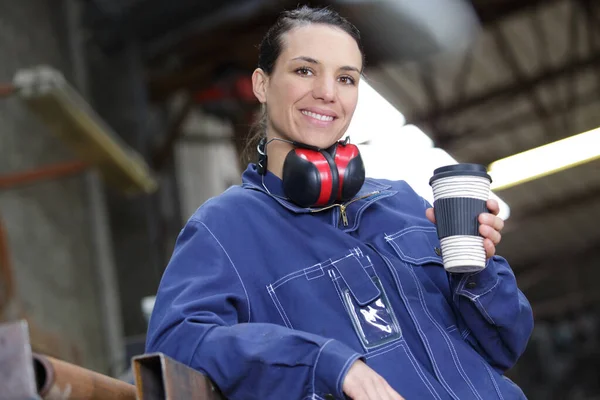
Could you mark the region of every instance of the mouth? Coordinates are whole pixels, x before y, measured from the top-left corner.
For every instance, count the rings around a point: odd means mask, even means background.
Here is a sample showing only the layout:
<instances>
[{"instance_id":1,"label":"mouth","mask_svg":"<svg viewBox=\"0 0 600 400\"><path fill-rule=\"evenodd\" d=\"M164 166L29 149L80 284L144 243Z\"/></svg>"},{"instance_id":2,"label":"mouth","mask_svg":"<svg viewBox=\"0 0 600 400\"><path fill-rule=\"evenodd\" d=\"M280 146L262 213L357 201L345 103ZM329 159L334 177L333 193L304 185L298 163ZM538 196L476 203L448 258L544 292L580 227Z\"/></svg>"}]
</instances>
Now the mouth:
<instances>
[{"instance_id":1,"label":"mouth","mask_svg":"<svg viewBox=\"0 0 600 400\"><path fill-rule=\"evenodd\" d=\"M337 117L334 115L322 113L318 113L313 111L305 110L301 110L301 113L306 116L315 120L322 122L330 122L334 121Z\"/></svg>"}]
</instances>

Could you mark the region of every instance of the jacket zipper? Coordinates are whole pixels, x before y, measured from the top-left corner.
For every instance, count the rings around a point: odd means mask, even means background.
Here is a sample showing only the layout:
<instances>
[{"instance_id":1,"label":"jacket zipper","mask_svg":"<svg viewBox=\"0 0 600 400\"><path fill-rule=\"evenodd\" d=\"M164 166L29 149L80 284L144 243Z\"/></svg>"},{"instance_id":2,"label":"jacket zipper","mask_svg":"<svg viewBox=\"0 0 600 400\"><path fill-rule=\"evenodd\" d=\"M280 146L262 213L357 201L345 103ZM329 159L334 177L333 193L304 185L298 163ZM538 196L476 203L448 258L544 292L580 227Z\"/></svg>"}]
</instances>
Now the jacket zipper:
<instances>
[{"instance_id":1,"label":"jacket zipper","mask_svg":"<svg viewBox=\"0 0 600 400\"><path fill-rule=\"evenodd\" d=\"M336 204L315 210L311 210L311 212L318 212L330 209L336 207L340 207L340 215L342 222L344 226L348 226L348 219L346 210L348 206L355 202L372 196L380 193L380 191L375 191L365 195L355 198L343 204Z\"/></svg>"}]
</instances>

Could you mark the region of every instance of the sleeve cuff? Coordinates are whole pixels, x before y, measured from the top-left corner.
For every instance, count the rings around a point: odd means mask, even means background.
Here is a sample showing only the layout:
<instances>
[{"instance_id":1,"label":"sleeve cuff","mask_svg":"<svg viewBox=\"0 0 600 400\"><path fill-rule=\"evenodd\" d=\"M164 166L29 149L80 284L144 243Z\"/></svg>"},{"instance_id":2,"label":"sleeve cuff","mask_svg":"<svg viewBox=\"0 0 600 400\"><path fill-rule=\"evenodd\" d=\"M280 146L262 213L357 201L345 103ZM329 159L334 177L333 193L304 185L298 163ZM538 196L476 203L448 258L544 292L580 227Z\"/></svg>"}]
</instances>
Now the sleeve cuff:
<instances>
[{"instance_id":1,"label":"sleeve cuff","mask_svg":"<svg viewBox=\"0 0 600 400\"><path fill-rule=\"evenodd\" d=\"M325 394L331 394L340 399L345 398L342 388L344 379L350 367L356 361L363 356L342 343L335 340L330 340L322 346L314 367L313 391Z\"/></svg>"},{"instance_id":2,"label":"sleeve cuff","mask_svg":"<svg viewBox=\"0 0 600 400\"><path fill-rule=\"evenodd\" d=\"M463 274L453 274L451 277L452 284L455 294L466 297L473 300L482 296L490 292L498 285L500 278L498 275L498 270L495 258L498 256L494 256L488 260L484 269L478 272Z\"/></svg>"}]
</instances>

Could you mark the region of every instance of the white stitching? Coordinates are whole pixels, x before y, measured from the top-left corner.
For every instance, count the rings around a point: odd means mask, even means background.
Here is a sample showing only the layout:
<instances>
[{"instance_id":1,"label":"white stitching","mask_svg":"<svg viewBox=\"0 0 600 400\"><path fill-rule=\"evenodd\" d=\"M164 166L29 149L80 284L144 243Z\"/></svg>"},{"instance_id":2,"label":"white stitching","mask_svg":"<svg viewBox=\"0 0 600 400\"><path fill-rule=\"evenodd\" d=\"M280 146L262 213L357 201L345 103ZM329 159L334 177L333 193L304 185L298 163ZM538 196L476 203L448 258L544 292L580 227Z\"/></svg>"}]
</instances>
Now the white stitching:
<instances>
[{"instance_id":1,"label":"white stitching","mask_svg":"<svg viewBox=\"0 0 600 400\"><path fill-rule=\"evenodd\" d=\"M355 214L355 218L353 226L344 230L345 231L351 231L356 229L358 225L360 219L365 209L376 201L389 197L396 195L399 192L393 191L389 193L381 194L375 196L365 203L357 210ZM387 190L386 188L381 190Z\"/></svg>"},{"instance_id":2,"label":"white stitching","mask_svg":"<svg viewBox=\"0 0 600 400\"><path fill-rule=\"evenodd\" d=\"M397 272L393 267L388 266L392 264L390 260L382 254L380 254L385 261L393 275L397 286L400 292L407 309L424 343L424 346L432 363L434 369L439 380L442 385L454 399L458 399L458 398L451 388L446 382L434 357L427 337L423 331L407 299L405 294Z\"/></svg>"},{"instance_id":3,"label":"white stitching","mask_svg":"<svg viewBox=\"0 0 600 400\"><path fill-rule=\"evenodd\" d=\"M329 269L328 273L332 281L334 287L338 296L344 307L345 309L345 303L342 297L342 295L338 286L336 283L336 282L339 278L339 277L335 275L335 273L333 269ZM332 275L333 272L333 277Z\"/></svg>"},{"instance_id":4,"label":"white stitching","mask_svg":"<svg viewBox=\"0 0 600 400\"><path fill-rule=\"evenodd\" d=\"M379 346L372 349L371 350L371 351L367 353L366 357L376 356L377 355L381 352L388 350L389 348L397 346L398 342L403 340L402 336L393 341Z\"/></svg>"},{"instance_id":5,"label":"white stitching","mask_svg":"<svg viewBox=\"0 0 600 400\"><path fill-rule=\"evenodd\" d=\"M343 367L340 371L336 380L336 391L339 386L342 375L342 374L348 365L349 364L354 362L360 358L361 356L360 354L356 353L348 359L345 363Z\"/></svg>"},{"instance_id":6,"label":"white stitching","mask_svg":"<svg viewBox=\"0 0 600 400\"><path fill-rule=\"evenodd\" d=\"M271 285L267 285L267 290L272 301L279 314L282 319L282 320L287 327L291 329L291 324L288 324L288 322L286 318L280 309L278 305L278 301L275 300L274 295L276 298L276 295Z\"/></svg>"},{"instance_id":7,"label":"white stitching","mask_svg":"<svg viewBox=\"0 0 600 400\"><path fill-rule=\"evenodd\" d=\"M420 264L427 261L433 262L441 265L441 258L436 257L432 256L428 256L417 258L411 256L404 253L400 247L395 241L397 239L409 233L416 232L435 233L437 228L433 227L411 226L391 235L385 234L385 240L391 244L397 252L399 257L405 260L415 264Z\"/></svg>"},{"instance_id":8,"label":"white stitching","mask_svg":"<svg viewBox=\"0 0 600 400\"><path fill-rule=\"evenodd\" d=\"M276 293L273 290L273 294L272 299L277 302L278 305L281 310L281 312L285 318L287 322L287 323L291 329L295 329L294 328L291 322L291 321L287 315L283 306L282 306Z\"/></svg>"},{"instance_id":9,"label":"white stitching","mask_svg":"<svg viewBox=\"0 0 600 400\"><path fill-rule=\"evenodd\" d=\"M281 278L272 284L271 284L275 290L276 289L278 288L289 281L297 278L302 276L304 274L304 270L299 270L292 273L288 274L283 278Z\"/></svg>"},{"instance_id":10,"label":"white stitching","mask_svg":"<svg viewBox=\"0 0 600 400\"><path fill-rule=\"evenodd\" d=\"M367 359L371 359L387 353L396 349L401 346L402 346L402 342L396 342L392 347L388 348L387 348L383 351L382 351L375 353L370 353L364 357Z\"/></svg>"},{"instance_id":11,"label":"white stitching","mask_svg":"<svg viewBox=\"0 0 600 400\"><path fill-rule=\"evenodd\" d=\"M409 353L408 344L405 346L401 344L403 349L416 372L430 392L435 398L441 400L439 396L429 381L425 376L419 364L414 359L413 361L412 352Z\"/></svg>"},{"instance_id":12,"label":"white stitching","mask_svg":"<svg viewBox=\"0 0 600 400\"><path fill-rule=\"evenodd\" d=\"M316 265L315 266L304 269L303 271L307 279L307 280L311 280L316 279L323 276L324 275L324 271L320 263ZM320 269L320 275L316 275L312 276L313 272L319 271ZM309 274L311 274L310 278Z\"/></svg>"},{"instance_id":13,"label":"white stitching","mask_svg":"<svg viewBox=\"0 0 600 400\"><path fill-rule=\"evenodd\" d=\"M323 350L329 343L333 341L333 339L330 339L324 343L321 347L318 352L314 363L312 381L312 390L313 394L316 392L315 387L316 371L319 359L321 354Z\"/></svg>"},{"instance_id":14,"label":"white stitching","mask_svg":"<svg viewBox=\"0 0 600 400\"><path fill-rule=\"evenodd\" d=\"M231 258L223 246L213 233L204 222L195 219L191 221L194 221L204 226L221 248L226 255L235 271L241 284L245 294L248 305L248 324L251 320L251 308L250 303L249 296L239 272L235 266Z\"/></svg>"},{"instance_id":15,"label":"white stitching","mask_svg":"<svg viewBox=\"0 0 600 400\"><path fill-rule=\"evenodd\" d=\"M485 315L486 320L492 324L492 325L496 325L494 321L485 308L481 303L479 299L476 299L475 301L478 306L478 307Z\"/></svg>"},{"instance_id":16,"label":"white stitching","mask_svg":"<svg viewBox=\"0 0 600 400\"><path fill-rule=\"evenodd\" d=\"M500 282L500 278L498 276L495 283L491 288L480 294L474 294L464 289L460 292L463 293L463 292L468 294L471 296L466 296L473 300L473 301L478 299L478 298L483 296L487 294L497 287L498 286Z\"/></svg>"},{"instance_id":17,"label":"white stitching","mask_svg":"<svg viewBox=\"0 0 600 400\"><path fill-rule=\"evenodd\" d=\"M467 329L462 333L461 337L462 335L463 340L466 340L467 338L471 333L472 332L468 329Z\"/></svg>"},{"instance_id":18,"label":"white stitching","mask_svg":"<svg viewBox=\"0 0 600 400\"><path fill-rule=\"evenodd\" d=\"M340 270L343 266L339 267L341 268L336 268L340 274L342 279L343 279L346 286L352 294L354 298L358 300L359 298L352 288L348 283L344 277L344 275ZM377 286L371 281L372 285L374 286L378 293L377 295L367 301L367 303L373 301L377 298L381 296L381 292ZM355 258L354 259L362 268L362 265L359 260L354 253L352 253L348 256ZM343 259L337 260L340 261L344 260L350 257L346 257ZM371 278L365 270L365 274L366 272L370 281Z\"/></svg>"},{"instance_id":19,"label":"white stitching","mask_svg":"<svg viewBox=\"0 0 600 400\"><path fill-rule=\"evenodd\" d=\"M447 334L443 329L432 316L429 311L424 301L424 298L420 284L416 275L413 270L409 268L408 271L412 276L418 291L419 295L419 299L422 307L425 313L434 326L438 329L449 349L456 367L462 377L473 392L477 398L481 399L481 397L473 384L470 380L463 368L455 348L453 344Z\"/></svg>"},{"instance_id":20,"label":"white stitching","mask_svg":"<svg viewBox=\"0 0 600 400\"><path fill-rule=\"evenodd\" d=\"M459 301L460 299L459 294L462 290L463 289L467 279L468 279L468 275L466 274L462 276L452 297L454 302L459 306Z\"/></svg>"},{"instance_id":21,"label":"white stitching","mask_svg":"<svg viewBox=\"0 0 600 400\"><path fill-rule=\"evenodd\" d=\"M484 362L483 364L487 371L492 381L498 395L501 400L504 400L500 390L494 377L491 370L489 368Z\"/></svg>"}]
</instances>

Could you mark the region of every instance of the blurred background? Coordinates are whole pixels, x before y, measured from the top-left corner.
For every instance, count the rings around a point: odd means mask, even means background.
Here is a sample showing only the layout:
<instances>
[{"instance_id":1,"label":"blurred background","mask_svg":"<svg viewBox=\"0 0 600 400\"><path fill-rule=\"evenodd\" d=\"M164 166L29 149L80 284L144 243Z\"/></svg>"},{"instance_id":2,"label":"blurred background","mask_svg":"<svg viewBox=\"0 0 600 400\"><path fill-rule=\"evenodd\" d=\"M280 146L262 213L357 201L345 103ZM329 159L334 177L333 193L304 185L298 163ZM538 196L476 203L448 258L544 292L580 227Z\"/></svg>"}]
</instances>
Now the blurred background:
<instances>
[{"instance_id":1,"label":"blurred background","mask_svg":"<svg viewBox=\"0 0 600 400\"><path fill-rule=\"evenodd\" d=\"M127 376L131 356L142 353L148 317L156 289L182 225L200 204L240 181L239 155L258 107L252 93L250 76L257 63L257 43L280 11L304 4L336 8L362 30L368 63L349 137L362 148L369 176L408 180L425 198L432 198L427 181L435 167L456 162L474 162L489 166L495 195L501 202L506 225L498 253L508 259L535 312L536 327L525 355L508 375L520 385L530 399L600 399L600 293L598 289L600 240L600 4L597 0L333 0L329 1L243 0L196 1L188 0L0 0L0 321L28 320L33 349L115 377Z\"/></svg>"}]
</instances>

